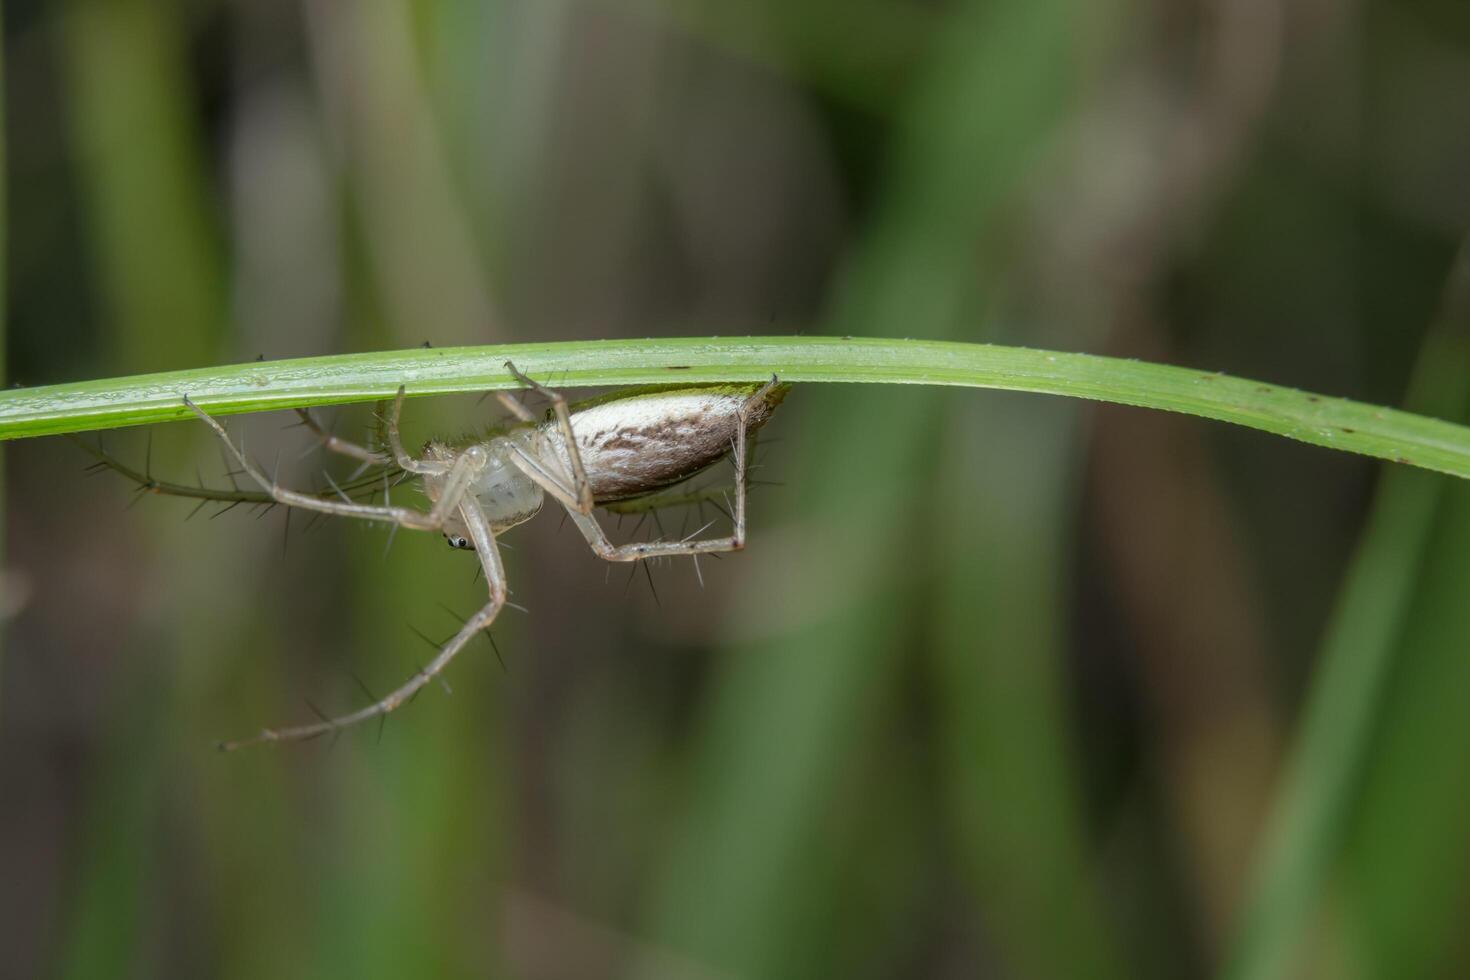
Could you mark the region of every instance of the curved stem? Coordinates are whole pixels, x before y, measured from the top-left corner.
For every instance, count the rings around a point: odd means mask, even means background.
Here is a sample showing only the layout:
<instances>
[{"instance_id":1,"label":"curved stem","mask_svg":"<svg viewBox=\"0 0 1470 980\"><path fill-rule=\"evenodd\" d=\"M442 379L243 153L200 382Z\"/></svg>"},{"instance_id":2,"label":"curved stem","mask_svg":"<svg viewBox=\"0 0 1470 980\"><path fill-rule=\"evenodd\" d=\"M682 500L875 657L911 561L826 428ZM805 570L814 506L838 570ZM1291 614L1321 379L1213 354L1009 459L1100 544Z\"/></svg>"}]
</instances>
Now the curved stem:
<instances>
[{"instance_id":1,"label":"curved stem","mask_svg":"<svg viewBox=\"0 0 1470 980\"><path fill-rule=\"evenodd\" d=\"M1183 413L1241 425L1313 444L1470 478L1470 428L1409 413L1188 368L1080 354L978 344L857 338L787 337L570 342L397 351L266 362L0 392L0 440L191 418L182 396L217 415L384 399L405 385L410 396L518 388L503 363L512 359L522 371L557 387L721 381L763 381L774 372L787 381L950 385L1056 394Z\"/></svg>"}]
</instances>

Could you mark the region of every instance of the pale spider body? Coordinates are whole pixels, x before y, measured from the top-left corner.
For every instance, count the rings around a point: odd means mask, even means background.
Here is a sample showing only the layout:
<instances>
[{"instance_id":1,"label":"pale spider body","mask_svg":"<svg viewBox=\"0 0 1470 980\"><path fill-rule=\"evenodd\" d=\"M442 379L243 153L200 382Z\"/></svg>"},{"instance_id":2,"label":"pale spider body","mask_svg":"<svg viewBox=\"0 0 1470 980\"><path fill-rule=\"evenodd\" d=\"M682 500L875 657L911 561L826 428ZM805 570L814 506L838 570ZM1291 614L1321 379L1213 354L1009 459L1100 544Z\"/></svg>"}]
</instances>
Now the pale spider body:
<instances>
[{"instance_id":1,"label":"pale spider body","mask_svg":"<svg viewBox=\"0 0 1470 980\"><path fill-rule=\"evenodd\" d=\"M185 397L185 404L210 426L245 473L266 492L193 490L143 477L143 489L219 501L274 503L332 515L392 523L398 528L441 533L452 547L474 551L489 591L488 600L419 672L386 696L354 712L316 723L263 731L255 737L223 746L314 737L393 712L442 671L476 634L490 626L507 600L508 588L496 536L536 515L550 496L561 506L597 556L609 561L636 561L664 556L691 556L707 555L743 549L746 532L747 453L751 434L766 422L789 390L774 377L764 384L706 384L630 388L570 407L562 396L529 379L507 361L506 367L521 384L549 398L551 409L540 418L504 391L496 395L517 420L476 437L455 441L431 441L418 457L405 452L398 429L405 392L401 387L385 424L388 454L328 434L303 410L302 419L327 449L369 464L391 464L420 480L431 507L426 511L390 503L385 482L383 504L358 502L332 484L334 493L308 493L282 488L233 443L222 425ZM599 504L624 509L644 502L651 508L673 499L658 493L710 467L728 453L734 461L734 487L727 514L733 524L729 536L700 538L707 525L686 538L613 545L592 513Z\"/></svg>"},{"instance_id":2,"label":"pale spider body","mask_svg":"<svg viewBox=\"0 0 1470 980\"><path fill-rule=\"evenodd\" d=\"M628 389L569 407L569 418L593 500L598 505L639 497L675 485L703 471L732 450L745 408L745 429L753 432L765 423L788 390L778 385L753 404L749 401L761 386L719 384L698 386L662 386ZM474 496L495 533L501 533L535 516L544 504L546 493L516 462L529 456L570 475L572 466L556 416L538 422L528 421L493 430L481 438L454 442L430 441L420 458L445 469L423 475L423 488L432 503L440 500L455 461L468 450L478 447L485 462L464 492ZM441 530L452 547L473 550L473 542L463 521L450 514Z\"/></svg>"}]
</instances>

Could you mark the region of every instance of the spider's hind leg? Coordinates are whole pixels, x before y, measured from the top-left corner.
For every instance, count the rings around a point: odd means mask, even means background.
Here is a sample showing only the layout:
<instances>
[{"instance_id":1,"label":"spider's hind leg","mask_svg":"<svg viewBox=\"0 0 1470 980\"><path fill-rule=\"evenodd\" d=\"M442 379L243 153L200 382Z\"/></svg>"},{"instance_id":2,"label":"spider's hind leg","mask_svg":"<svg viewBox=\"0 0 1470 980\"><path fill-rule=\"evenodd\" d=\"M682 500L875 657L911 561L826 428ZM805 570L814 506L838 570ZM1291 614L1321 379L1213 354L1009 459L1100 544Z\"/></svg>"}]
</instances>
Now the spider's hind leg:
<instances>
[{"instance_id":1,"label":"spider's hind leg","mask_svg":"<svg viewBox=\"0 0 1470 980\"><path fill-rule=\"evenodd\" d=\"M773 375L770 381L747 399L739 410L737 431L731 447L735 472L733 511L733 532L728 536L710 539L659 540L613 546L601 526L593 516L572 511L571 516L597 556L609 561L637 561L652 557L708 554L741 550L745 544L749 432L749 417L752 407L759 404L779 382ZM693 534L700 534L706 528L701 528Z\"/></svg>"},{"instance_id":2,"label":"spider's hind leg","mask_svg":"<svg viewBox=\"0 0 1470 980\"><path fill-rule=\"evenodd\" d=\"M603 510L620 516L654 514L663 510L683 507L711 505L733 522L734 516L727 490L722 484L699 486L689 486L691 480L667 489L636 497L599 504ZM748 433L748 443L745 454L747 477L750 471L758 467L751 465L756 456L759 431Z\"/></svg>"}]
</instances>

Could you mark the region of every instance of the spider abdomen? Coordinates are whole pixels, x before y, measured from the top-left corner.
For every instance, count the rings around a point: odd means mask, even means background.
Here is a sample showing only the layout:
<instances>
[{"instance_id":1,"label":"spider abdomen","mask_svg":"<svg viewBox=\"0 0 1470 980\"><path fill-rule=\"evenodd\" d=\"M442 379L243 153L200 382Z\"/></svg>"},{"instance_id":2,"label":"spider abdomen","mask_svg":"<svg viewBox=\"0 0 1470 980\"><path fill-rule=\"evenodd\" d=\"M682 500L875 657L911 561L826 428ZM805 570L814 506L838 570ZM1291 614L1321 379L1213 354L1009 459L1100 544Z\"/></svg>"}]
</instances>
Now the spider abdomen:
<instances>
[{"instance_id":1,"label":"spider abdomen","mask_svg":"<svg viewBox=\"0 0 1470 980\"><path fill-rule=\"evenodd\" d=\"M593 497L599 502L610 502L638 496L681 482L718 461L731 450L740 426L740 410L762 385L720 385L635 389L573 407L571 422ZM749 407L746 419L747 432L761 427L788 390L783 384L770 390L763 399ZM552 425L543 426L543 435L559 441Z\"/></svg>"}]
</instances>

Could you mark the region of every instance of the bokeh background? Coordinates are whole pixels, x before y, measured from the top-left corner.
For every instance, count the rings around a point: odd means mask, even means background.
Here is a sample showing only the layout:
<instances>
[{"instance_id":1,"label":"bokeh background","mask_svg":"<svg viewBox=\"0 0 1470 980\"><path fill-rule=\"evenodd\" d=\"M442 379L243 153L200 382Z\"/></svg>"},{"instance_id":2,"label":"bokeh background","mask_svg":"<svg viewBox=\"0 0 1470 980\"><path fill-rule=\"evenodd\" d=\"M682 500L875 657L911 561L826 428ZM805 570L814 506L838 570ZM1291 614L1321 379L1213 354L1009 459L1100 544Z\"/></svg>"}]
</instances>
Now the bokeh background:
<instances>
[{"instance_id":1,"label":"bokeh background","mask_svg":"<svg viewBox=\"0 0 1470 980\"><path fill-rule=\"evenodd\" d=\"M815 385L796 389L765 434L749 551L721 562L659 564L648 581L600 564L551 514L507 536L514 609L483 644L388 725L292 748L217 755L215 740L350 707L400 681L483 595L469 555L376 527L190 512L189 502L143 497L59 438L6 445L8 642L0 673L0 977L1199 977L1454 977L1470 973L1470 497L1462 485L1219 425L1037 396ZM1461 418L1470 389L1466 288L1451 271L1470 218L1470 4L1446 0L22 0L3 9L9 220L7 380L30 385L247 360L417 346L631 336L821 333L965 339L1144 357ZM109 450L164 477L223 484L223 465L197 425L110 434ZM282 415L234 422L308 486L325 463ZM409 404L413 438L485 425L494 402L444 398ZM1306 915L1246 915L1266 856L1306 888ZM1313 779L1339 765L1346 796L1305 834L1273 833L1284 800L1325 801ZM1241 964L1262 922L1289 954L1261 971ZM1322 719L1327 754L1289 763L1306 718ZM367 406L324 413L344 435L368 425ZM1356 707L1372 721L1360 738L1335 720Z\"/></svg>"}]
</instances>

